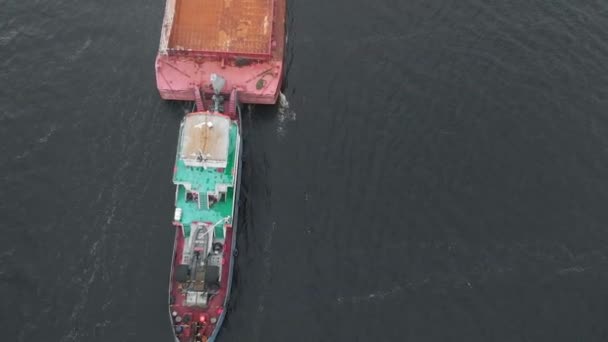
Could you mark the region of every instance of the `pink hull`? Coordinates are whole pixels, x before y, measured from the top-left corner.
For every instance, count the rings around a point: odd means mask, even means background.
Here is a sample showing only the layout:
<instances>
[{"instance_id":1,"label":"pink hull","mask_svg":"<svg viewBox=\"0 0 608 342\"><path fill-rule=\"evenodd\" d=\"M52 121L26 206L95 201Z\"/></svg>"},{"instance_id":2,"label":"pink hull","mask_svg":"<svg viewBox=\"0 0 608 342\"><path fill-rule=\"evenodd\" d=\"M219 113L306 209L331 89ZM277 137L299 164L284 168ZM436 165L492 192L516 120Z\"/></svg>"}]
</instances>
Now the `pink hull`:
<instances>
[{"instance_id":1,"label":"pink hull","mask_svg":"<svg viewBox=\"0 0 608 342\"><path fill-rule=\"evenodd\" d=\"M239 103L266 104L272 104L276 103L280 90L282 80L283 68L282 61L271 60L266 62L255 63L245 66L226 65L222 66L221 60L207 57L180 56L158 54L156 61L156 73L157 87L162 98L168 100L196 101L193 89L199 88L207 94L214 92L210 87L210 78L213 73L219 74L227 81L225 89L229 91L235 87L238 91Z\"/></svg>"},{"instance_id":2,"label":"pink hull","mask_svg":"<svg viewBox=\"0 0 608 342\"><path fill-rule=\"evenodd\" d=\"M227 94L237 89L239 103L262 104L275 104L280 93L283 75L286 41L286 0L230 0L216 1L194 0L167 0L166 10L157 58L155 65L157 88L162 98L168 100L196 101L195 91L199 89L207 96L213 93L210 80L212 74L217 74L227 81L223 91Z\"/></svg>"}]
</instances>

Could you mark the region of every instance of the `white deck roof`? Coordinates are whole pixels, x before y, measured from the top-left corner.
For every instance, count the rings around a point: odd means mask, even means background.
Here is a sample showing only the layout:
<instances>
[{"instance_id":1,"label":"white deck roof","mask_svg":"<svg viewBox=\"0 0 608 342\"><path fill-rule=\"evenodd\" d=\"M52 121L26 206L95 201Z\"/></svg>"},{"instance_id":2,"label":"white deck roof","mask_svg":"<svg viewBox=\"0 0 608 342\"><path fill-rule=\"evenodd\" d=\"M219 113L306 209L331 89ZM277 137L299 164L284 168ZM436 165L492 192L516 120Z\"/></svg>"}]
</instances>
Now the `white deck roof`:
<instances>
[{"instance_id":1,"label":"white deck roof","mask_svg":"<svg viewBox=\"0 0 608 342\"><path fill-rule=\"evenodd\" d=\"M229 139L230 119L226 117L207 113L188 115L183 124L180 151L180 157L187 166L208 167L214 167L219 168L226 167L229 148Z\"/></svg>"}]
</instances>

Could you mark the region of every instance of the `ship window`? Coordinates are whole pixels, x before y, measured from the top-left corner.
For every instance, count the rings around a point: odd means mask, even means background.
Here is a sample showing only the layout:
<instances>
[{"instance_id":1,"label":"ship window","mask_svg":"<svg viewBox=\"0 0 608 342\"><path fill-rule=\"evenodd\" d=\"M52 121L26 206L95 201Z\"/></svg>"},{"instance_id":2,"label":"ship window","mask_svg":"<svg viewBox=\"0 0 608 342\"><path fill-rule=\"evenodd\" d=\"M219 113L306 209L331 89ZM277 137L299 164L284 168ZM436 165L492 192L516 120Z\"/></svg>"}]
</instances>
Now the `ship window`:
<instances>
[{"instance_id":1,"label":"ship window","mask_svg":"<svg viewBox=\"0 0 608 342\"><path fill-rule=\"evenodd\" d=\"M210 207L216 203L218 202L218 198L214 195L213 194L209 194L208 196L208 200L209 206Z\"/></svg>"},{"instance_id":2,"label":"ship window","mask_svg":"<svg viewBox=\"0 0 608 342\"><path fill-rule=\"evenodd\" d=\"M192 192L188 191L186 194L186 202L197 202L198 200L198 193L194 192Z\"/></svg>"}]
</instances>

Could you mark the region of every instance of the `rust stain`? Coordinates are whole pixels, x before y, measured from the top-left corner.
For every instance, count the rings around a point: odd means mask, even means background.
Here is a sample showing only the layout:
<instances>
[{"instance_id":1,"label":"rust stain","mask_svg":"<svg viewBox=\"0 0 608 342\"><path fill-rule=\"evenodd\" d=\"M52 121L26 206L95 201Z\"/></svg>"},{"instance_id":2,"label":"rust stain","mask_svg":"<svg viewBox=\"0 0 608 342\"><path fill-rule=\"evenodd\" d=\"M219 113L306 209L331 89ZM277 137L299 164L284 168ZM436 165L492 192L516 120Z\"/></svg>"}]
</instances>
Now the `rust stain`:
<instances>
[{"instance_id":1,"label":"rust stain","mask_svg":"<svg viewBox=\"0 0 608 342\"><path fill-rule=\"evenodd\" d=\"M270 53L271 30L269 28L269 16L273 14L272 0L177 0L176 5L175 18L170 36L169 47L175 49L181 49L201 51L211 51L231 53L241 53L264 54Z\"/></svg>"},{"instance_id":2,"label":"rust stain","mask_svg":"<svg viewBox=\"0 0 608 342\"><path fill-rule=\"evenodd\" d=\"M248 83L258 78L268 74L272 72L274 68L275 67L271 67L271 68L265 70L261 72L249 79L244 82L247 83Z\"/></svg>"}]
</instances>

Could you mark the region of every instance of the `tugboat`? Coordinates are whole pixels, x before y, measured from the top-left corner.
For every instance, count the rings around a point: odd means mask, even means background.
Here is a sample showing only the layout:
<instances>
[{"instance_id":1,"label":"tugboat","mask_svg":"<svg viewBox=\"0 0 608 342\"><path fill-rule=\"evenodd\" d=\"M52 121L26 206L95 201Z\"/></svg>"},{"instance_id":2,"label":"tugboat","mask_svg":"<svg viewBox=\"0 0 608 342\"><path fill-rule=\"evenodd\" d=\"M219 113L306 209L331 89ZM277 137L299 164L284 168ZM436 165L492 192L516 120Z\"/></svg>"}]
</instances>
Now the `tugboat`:
<instances>
[{"instance_id":1,"label":"tugboat","mask_svg":"<svg viewBox=\"0 0 608 342\"><path fill-rule=\"evenodd\" d=\"M236 249L237 226L242 144L241 137L241 104L276 104L284 74L285 22L286 13L285 0L167 0L158 53L155 64L157 88L162 99L169 100L195 101L196 110L186 115L181 122L172 183L176 186L174 219L175 235L169 286L169 317L176 342L212 342L216 339L224 319L230 294Z\"/></svg>"},{"instance_id":2,"label":"tugboat","mask_svg":"<svg viewBox=\"0 0 608 342\"><path fill-rule=\"evenodd\" d=\"M212 74L215 91L210 109L188 113L181 122L173 181L176 187L174 221L176 229L169 292L170 297L169 308L176 341L214 341L226 313L225 309L230 293L235 251L241 161L240 110L235 100L236 90L224 107L224 99L221 93L226 81L220 76Z\"/></svg>"}]
</instances>

